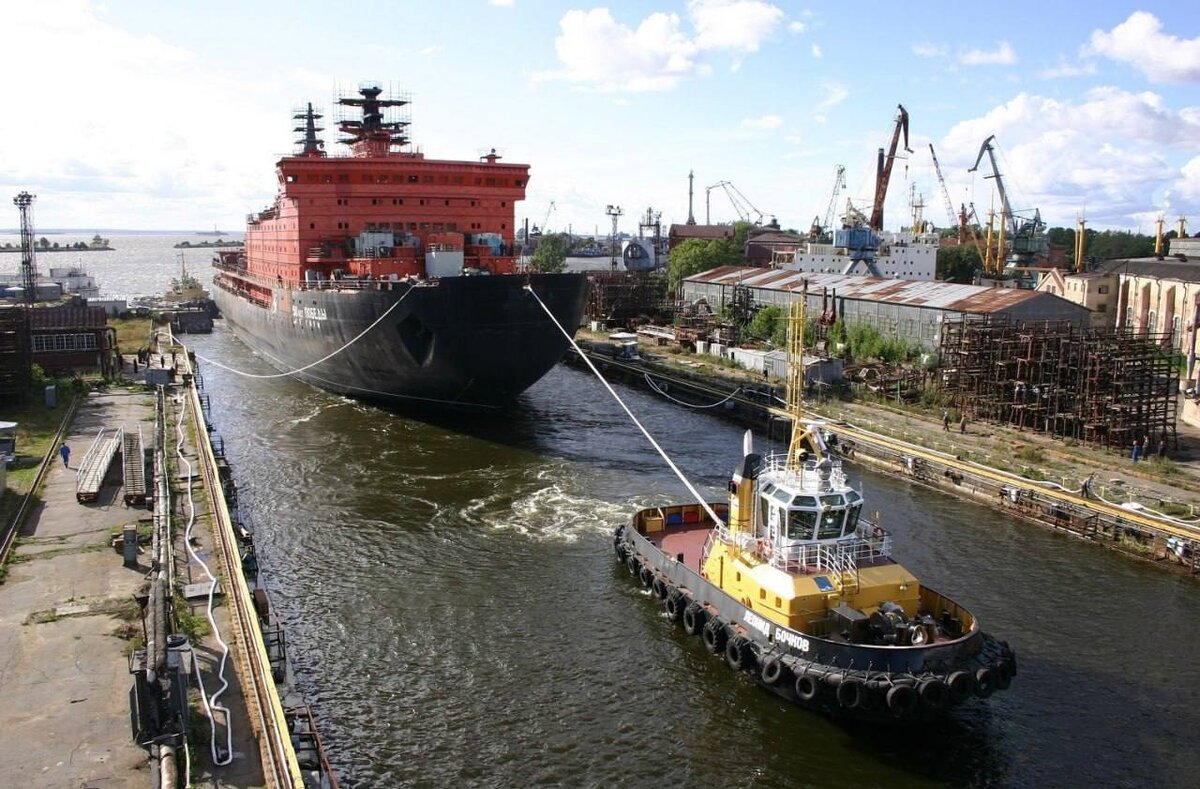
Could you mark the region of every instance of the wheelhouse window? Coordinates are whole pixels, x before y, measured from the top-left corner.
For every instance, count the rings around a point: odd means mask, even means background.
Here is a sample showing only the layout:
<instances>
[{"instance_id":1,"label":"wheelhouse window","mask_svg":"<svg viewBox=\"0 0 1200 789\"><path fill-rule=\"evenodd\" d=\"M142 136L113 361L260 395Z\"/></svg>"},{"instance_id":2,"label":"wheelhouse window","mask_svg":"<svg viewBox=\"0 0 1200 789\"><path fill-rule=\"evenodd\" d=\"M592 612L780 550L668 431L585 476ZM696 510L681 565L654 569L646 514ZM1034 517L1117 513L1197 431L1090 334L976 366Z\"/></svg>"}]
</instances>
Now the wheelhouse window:
<instances>
[{"instance_id":1,"label":"wheelhouse window","mask_svg":"<svg viewBox=\"0 0 1200 789\"><path fill-rule=\"evenodd\" d=\"M827 495L821 497L822 508L817 537L820 540L841 538L845 517L844 501L840 495Z\"/></svg>"},{"instance_id":2,"label":"wheelhouse window","mask_svg":"<svg viewBox=\"0 0 1200 789\"><path fill-rule=\"evenodd\" d=\"M787 539L792 540L811 540L817 523L817 511L791 510L788 512L787 527Z\"/></svg>"}]
</instances>

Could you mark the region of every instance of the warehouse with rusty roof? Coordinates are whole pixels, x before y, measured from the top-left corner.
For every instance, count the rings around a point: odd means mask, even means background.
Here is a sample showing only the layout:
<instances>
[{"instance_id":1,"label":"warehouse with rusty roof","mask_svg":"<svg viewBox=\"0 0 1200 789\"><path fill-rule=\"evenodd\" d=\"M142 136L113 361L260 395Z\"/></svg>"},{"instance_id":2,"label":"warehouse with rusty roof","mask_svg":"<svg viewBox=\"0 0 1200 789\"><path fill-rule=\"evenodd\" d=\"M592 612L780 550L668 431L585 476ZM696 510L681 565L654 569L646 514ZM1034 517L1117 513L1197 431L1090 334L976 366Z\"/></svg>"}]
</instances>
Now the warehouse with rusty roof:
<instances>
[{"instance_id":1,"label":"warehouse with rusty roof","mask_svg":"<svg viewBox=\"0 0 1200 789\"><path fill-rule=\"evenodd\" d=\"M1003 315L1020 322L1068 321L1082 329L1089 325L1089 309L1055 295L1026 289L987 287L937 281L887 279L836 274L817 274L778 269L725 266L686 278L681 285L684 302L691 303L704 299L715 311L730 302L736 287L749 289L754 304L786 307L807 290L807 307L810 316L825 314L843 319L848 324L863 323L873 326L885 336L899 337L915 345L930 349L938 347L942 323L966 315Z\"/></svg>"}]
</instances>

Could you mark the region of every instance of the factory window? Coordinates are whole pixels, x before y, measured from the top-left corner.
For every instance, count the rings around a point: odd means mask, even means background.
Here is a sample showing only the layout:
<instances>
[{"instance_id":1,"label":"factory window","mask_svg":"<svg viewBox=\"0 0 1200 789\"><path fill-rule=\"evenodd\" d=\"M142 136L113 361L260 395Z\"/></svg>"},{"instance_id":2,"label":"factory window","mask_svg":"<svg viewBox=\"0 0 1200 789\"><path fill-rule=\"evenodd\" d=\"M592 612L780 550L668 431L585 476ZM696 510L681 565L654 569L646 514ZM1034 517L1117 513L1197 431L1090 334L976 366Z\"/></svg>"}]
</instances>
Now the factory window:
<instances>
[{"instance_id":1,"label":"factory window","mask_svg":"<svg viewBox=\"0 0 1200 789\"><path fill-rule=\"evenodd\" d=\"M1097 289L1097 294L1104 295L1109 293L1109 285L1099 285Z\"/></svg>"}]
</instances>

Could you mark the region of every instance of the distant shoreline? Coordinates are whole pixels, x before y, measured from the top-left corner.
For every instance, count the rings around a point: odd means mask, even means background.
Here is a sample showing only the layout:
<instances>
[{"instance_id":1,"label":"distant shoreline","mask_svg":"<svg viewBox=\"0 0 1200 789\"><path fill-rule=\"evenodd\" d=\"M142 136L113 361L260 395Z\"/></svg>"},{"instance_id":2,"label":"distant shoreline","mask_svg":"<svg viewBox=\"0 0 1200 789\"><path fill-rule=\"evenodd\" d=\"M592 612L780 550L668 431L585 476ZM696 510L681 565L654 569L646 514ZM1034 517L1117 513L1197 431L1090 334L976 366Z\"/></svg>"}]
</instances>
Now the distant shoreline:
<instances>
[{"instance_id":1,"label":"distant shoreline","mask_svg":"<svg viewBox=\"0 0 1200 789\"><path fill-rule=\"evenodd\" d=\"M45 248L39 247L35 249L35 254L51 253L78 252L94 252L115 251L115 248L110 246L98 247L82 247L61 246ZM19 253L23 250L18 246L10 247L4 247L0 246L0 253Z\"/></svg>"}]
</instances>

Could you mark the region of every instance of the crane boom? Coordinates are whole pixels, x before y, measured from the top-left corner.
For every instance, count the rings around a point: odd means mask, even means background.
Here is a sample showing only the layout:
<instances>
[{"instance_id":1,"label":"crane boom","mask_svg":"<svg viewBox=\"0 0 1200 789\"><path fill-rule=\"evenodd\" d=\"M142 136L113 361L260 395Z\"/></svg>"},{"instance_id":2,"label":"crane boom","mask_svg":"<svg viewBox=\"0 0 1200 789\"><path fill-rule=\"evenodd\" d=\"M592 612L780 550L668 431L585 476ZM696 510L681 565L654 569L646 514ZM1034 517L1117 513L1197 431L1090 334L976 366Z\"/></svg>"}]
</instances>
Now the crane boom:
<instances>
[{"instance_id":1,"label":"crane boom","mask_svg":"<svg viewBox=\"0 0 1200 789\"><path fill-rule=\"evenodd\" d=\"M895 127L886 157L882 148L879 149L877 168L877 178L876 189L870 223L870 227L876 231L882 231L884 203L894 161L901 132L904 136L904 151L911 153L908 142L908 114L903 105L898 105L899 114L896 120Z\"/></svg>"},{"instance_id":2,"label":"crane boom","mask_svg":"<svg viewBox=\"0 0 1200 789\"><path fill-rule=\"evenodd\" d=\"M959 217L955 211L945 182L940 167L933 145L930 142L929 147L936 174L945 203L948 218L952 226L957 225Z\"/></svg>"},{"instance_id":3,"label":"crane boom","mask_svg":"<svg viewBox=\"0 0 1200 789\"><path fill-rule=\"evenodd\" d=\"M977 170L985 152L989 158L1001 201L1002 208L1008 224L1008 231L1015 237L1017 230L1017 222L1011 208L996 160L993 145L994 135L990 135L982 144L975 165L967 172L973 172Z\"/></svg>"},{"instance_id":4,"label":"crane boom","mask_svg":"<svg viewBox=\"0 0 1200 789\"><path fill-rule=\"evenodd\" d=\"M823 230L829 230L832 225L837 202L841 189L845 187L845 167L840 164L836 166L835 179L830 200L824 218Z\"/></svg>"},{"instance_id":5,"label":"crane boom","mask_svg":"<svg viewBox=\"0 0 1200 789\"><path fill-rule=\"evenodd\" d=\"M762 224L764 214L760 211L730 182L726 180L722 180L706 188L706 223L710 223L709 211L710 207L710 194L713 189L720 188L724 190L740 220L747 222L751 222L751 211L758 216L757 224Z\"/></svg>"}]
</instances>

